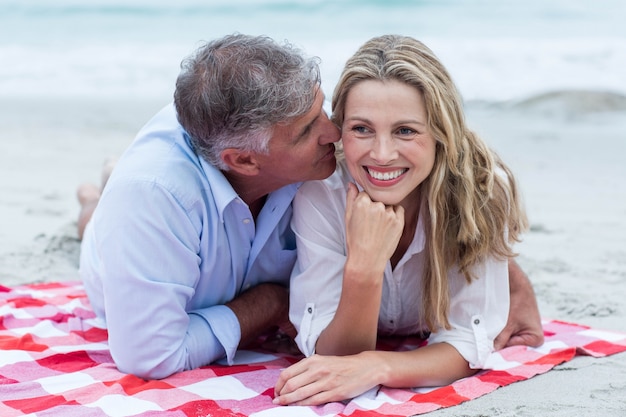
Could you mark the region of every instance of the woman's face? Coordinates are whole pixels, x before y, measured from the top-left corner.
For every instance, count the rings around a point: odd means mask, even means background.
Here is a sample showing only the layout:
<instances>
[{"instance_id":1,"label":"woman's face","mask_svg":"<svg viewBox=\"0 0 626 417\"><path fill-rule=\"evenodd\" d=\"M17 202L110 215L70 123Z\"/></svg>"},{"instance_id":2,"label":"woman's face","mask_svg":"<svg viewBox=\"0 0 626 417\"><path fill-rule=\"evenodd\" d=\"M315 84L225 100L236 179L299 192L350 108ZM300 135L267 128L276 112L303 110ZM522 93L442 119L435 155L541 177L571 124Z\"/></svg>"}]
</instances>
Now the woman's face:
<instances>
[{"instance_id":1,"label":"woman's face","mask_svg":"<svg viewBox=\"0 0 626 417\"><path fill-rule=\"evenodd\" d=\"M428 129L424 101L420 91L399 81L388 81L366 80L358 83L350 90L346 98L342 134L345 157L351 174L359 185L366 191L372 200L381 202L387 205L396 205L401 204L407 209L419 203L419 186L429 175L434 165L435 157L435 140Z\"/></svg>"}]
</instances>

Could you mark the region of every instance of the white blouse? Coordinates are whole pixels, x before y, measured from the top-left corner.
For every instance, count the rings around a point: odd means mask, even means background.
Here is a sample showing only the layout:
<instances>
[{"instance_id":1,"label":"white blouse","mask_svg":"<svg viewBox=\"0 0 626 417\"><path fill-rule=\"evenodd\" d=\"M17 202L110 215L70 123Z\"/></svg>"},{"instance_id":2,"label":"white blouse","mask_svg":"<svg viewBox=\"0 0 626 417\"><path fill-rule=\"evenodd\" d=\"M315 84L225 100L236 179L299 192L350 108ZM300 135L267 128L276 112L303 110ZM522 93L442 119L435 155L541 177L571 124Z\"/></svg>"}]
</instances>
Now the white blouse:
<instances>
[{"instance_id":1,"label":"white blouse","mask_svg":"<svg viewBox=\"0 0 626 417\"><path fill-rule=\"evenodd\" d=\"M334 174L326 180L308 182L302 185L294 199L294 212L291 224L297 238L297 261L291 276L290 291L290 319L298 331L296 341L301 351L307 356L313 355L318 337L331 321L338 306L342 289L343 270L346 259L346 242L344 218L348 182L354 182L344 162L340 161ZM479 277L468 284L462 274L452 268L448 275L450 290L450 310L448 316L451 330L440 329L430 334L428 344L445 342L455 347L473 368L482 368L489 354L493 351L493 341L506 324L509 308L508 261L490 258L485 262L473 268L474 276ZM413 241L393 271L389 261L385 268L381 307L378 322L378 335L411 335L424 330L419 327L419 305L421 298L421 275L426 262L424 249L426 241L423 220L425 214L421 211Z\"/></svg>"}]
</instances>

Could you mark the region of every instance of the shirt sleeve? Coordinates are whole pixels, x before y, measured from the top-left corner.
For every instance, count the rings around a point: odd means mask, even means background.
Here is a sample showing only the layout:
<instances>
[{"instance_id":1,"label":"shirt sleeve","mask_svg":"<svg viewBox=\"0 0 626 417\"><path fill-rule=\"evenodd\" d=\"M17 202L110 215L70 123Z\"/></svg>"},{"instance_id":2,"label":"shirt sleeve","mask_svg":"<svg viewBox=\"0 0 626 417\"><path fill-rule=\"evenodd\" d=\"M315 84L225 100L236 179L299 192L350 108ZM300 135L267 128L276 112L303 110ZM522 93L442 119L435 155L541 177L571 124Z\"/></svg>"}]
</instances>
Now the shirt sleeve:
<instances>
[{"instance_id":1,"label":"shirt sleeve","mask_svg":"<svg viewBox=\"0 0 626 417\"><path fill-rule=\"evenodd\" d=\"M510 301L508 271L508 264L506 260L498 260L494 258L488 258L485 262L472 268L476 278L469 285L464 276L456 272L449 272L450 298L450 309L448 317L451 327L450 331L443 329L433 333L429 338L429 344L444 342L449 344L456 348L473 369L483 368L489 355L494 350L493 343L495 339L505 326L508 317Z\"/></svg>"},{"instance_id":2,"label":"shirt sleeve","mask_svg":"<svg viewBox=\"0 0 626 417\"><path fill-rule=\"evenodd\" d=\"M233 354L240 337L240 328L233 311L223 306L188 313L187 306L194 294L200 273L198 221L191 218L183 205L167 190L155 182L136 180L119 182L106 190L95 213L91 226L95 237L97 256L101 264L103 277L102 290L111 353L120 371L155 380L177 372L205 365L223 357L226 353Z\"/></svg>"},{"instance_id":3,"label":"shirt sleeve","mask_svg":"<svg viewBox=\"0 0 626 417\"><path fill-rule=\"evenodd\" d=\"M197 357L190 357L190 369L205 365L225 356L229 365L233 364L234 358L241 338L239 321L233 311L229 308L223 305L219 305L191 312L191 318L195 315L202 317L210 327L213 337L207 340L201 341L206 349L190 350L190 353L197 353ZM203 332L202 326L195 333L199 334Z\"/></svg>"},{"instance_id":4,"label":"shirt sleeve","mask_svg":"<svg viewBox=\"0 0 626 417\"><path fill-rule=\"evenodd\" d=\"M342 286L343 268L346 262L345 245L345 227L343 223L345 208L345 191L340 192L346 188L341 182L337 182L337 190L330 187L333 178L330 180L305 183L300 189L294 200L294 212L292 220L292 227L296 236L297 258L290 282L290 319L298 331L296 342L301 351L308 357L315 352L315 346L319 336L332 320L339 303Z\"/></svg>"}]
</instances>

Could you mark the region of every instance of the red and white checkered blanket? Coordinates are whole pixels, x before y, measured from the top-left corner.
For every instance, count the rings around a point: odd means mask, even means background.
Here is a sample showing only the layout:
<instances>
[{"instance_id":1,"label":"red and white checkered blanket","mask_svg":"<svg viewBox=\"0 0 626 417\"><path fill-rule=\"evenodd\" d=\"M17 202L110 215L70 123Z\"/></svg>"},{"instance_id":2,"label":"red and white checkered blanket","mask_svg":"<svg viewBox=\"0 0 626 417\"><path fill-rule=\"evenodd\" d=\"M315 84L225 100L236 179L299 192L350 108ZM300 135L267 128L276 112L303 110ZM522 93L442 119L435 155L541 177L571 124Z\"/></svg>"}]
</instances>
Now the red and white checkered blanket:
<instances>
[{"instance_id":1,"label":"red and white checkered blanket","mask_svg":"<svg viewBox=\"0 0 626 417\"><path fill-rule=\"evenodd\" d=\"M266 417L294 416L305 417L336 416L403 416L419 414L455 405L491 392L500 387L541 374L579 354L600 357L626 351L626 334L595 330L585 326L557 321L544 321L546 342L541 348L512 347L493 354L489 362L490 369L444 387L410 390L377 387L350 401L333 403L317 407L280 407L272 404L274 384L281 369L301 358L259 350L238 352L235 366L217 364L177 374L162 380L148 381L118 372L109 354L106 329L99 327L80 282L31 284L12 288L0 287L0 416L92 416L96 417L115 416L243 416ZM416 338L384 343L383 348L410 349L421 343Z\"/></svg>"}]
</instances>

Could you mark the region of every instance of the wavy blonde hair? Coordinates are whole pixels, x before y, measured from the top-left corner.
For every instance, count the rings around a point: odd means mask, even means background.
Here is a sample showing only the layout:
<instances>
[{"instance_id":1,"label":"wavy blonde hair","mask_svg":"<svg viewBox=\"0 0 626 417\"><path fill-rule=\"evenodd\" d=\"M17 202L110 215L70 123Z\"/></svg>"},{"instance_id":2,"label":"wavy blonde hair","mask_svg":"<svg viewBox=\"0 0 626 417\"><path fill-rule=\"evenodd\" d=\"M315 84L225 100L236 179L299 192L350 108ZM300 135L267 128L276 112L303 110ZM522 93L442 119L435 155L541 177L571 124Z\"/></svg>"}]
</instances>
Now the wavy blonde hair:
<instances>
[{"instance_id":1,"label":"wavy blonde hair","mask_svg":"<svg viewBox=\"0 0 626 417\"><path fill-rule=\"evenodd\" d=\"M432 332L439 327L449 328L448 313L450 303L447 278L449 268L457 267L469 283L477 277L472 276L471 268L489 256L507 259L514 256L511 245L520 239L520 234L527 229L527 220L512 173L493 151L489 149L482 139L466 126L461 97L447 70L428 47L413 38L394 35L386 35L370 39L348 60L333 95L332 104L332 121L340 127L343 123L346 98L352 87L363 80L396 80L417 88L423 96L426 107L427 125L436 141L436 154L434 167L429 177L422 185L429 217L425 219L427 239L427 260L423 280L422 320ZM499 168L507 175L499 175L495 172Z\"/></svg>"}]
</instances>

